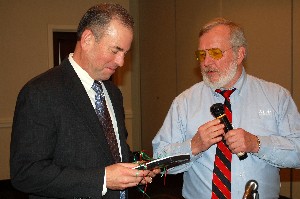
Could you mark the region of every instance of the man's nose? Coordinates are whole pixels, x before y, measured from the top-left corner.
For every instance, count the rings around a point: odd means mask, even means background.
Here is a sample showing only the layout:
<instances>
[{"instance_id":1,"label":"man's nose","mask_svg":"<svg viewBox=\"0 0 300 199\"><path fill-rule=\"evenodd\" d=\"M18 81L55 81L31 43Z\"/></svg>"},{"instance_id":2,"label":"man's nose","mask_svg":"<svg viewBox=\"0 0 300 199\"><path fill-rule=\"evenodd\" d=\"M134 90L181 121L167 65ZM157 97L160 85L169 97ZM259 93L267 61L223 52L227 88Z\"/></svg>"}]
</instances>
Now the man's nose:
<instances>
[{"instance_id":1,"label":"man's nose","mask_svg":"<svg viewBox=\"0 0 300 199\"><path fill-rule=\"evenodd\" d=\"M207 51L206 54L206 55L202 63L202 64L206 66L206 65L210 65L211 63L215 61L216 60L212 58L208 53Z\"/></svg>"},{"instance_id":2,"label":"man's nose","mask_svg":"<svg viewBox=\"0 0 300 199\"><path fill-rule=\"evenodd\" d=\"M124 65L124 61L125 55L122 53L118 53L120 54L117 54L115 58L115 62L118 66L122 67Z\"/></svg>"}]
</instances>

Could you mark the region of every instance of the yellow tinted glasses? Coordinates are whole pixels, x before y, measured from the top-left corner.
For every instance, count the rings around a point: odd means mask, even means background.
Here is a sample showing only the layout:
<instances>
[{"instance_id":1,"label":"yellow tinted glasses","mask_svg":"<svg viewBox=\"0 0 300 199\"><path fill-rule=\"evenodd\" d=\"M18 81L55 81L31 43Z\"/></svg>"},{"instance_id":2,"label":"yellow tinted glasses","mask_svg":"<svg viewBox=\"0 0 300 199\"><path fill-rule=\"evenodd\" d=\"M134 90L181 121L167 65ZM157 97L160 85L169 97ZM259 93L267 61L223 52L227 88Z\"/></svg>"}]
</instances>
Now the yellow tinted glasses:
<instances>
[{"instance_id":1,"label":"yellow tinted glasses","mask_svg":"<svg viewBox=\"0 0 300 199\"><path fill-rule=\"evenodd\" d=\"M223 51L218 48L214 48L202 50L196 50L195 53L197 61L201 62L200 63L204 61L206 57L206 51L207 51L210 57L216 60L218 60L222 58L223 57L223 53L228 50L229 50L234 47L232 47Z\"/></svg>"}]
</instances>

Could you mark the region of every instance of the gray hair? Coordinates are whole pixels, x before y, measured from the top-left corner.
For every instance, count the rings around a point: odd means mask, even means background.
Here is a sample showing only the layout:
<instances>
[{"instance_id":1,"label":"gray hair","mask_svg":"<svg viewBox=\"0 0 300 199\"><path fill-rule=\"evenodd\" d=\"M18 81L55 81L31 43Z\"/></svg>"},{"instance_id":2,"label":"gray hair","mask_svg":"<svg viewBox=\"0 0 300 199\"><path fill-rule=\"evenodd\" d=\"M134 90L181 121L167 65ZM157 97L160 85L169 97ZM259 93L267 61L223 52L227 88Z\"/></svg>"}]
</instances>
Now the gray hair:
<instances>
[{"instance_id":1,"label":"gray hair","mask_svg":"<svg viewBox=\"0 0 300 199\"><path fill-rule=\"evenodd\" d=\"M233 48L234 47L244 47L246 50L247 53L247 42L245 37L244 34L243 28L239 25L231 21L224 18L216 18L206 24L202 27L199 33L199 38L213 28L219 25L223 25L227 26L230 30L230 42ZM234 48L235 53L237 52L237 48Z\"/></svg>"}]
</instances>

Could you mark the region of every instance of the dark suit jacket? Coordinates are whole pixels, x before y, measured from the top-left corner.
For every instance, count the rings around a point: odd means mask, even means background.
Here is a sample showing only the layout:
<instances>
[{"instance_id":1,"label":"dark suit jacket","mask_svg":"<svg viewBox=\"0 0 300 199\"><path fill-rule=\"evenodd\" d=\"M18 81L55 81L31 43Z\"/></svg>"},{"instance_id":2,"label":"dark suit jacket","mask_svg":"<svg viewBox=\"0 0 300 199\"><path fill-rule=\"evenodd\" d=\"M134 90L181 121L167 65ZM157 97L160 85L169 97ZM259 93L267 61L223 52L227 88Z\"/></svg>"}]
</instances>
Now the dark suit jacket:
<instances>
[{"instance_id":1,"label":"dark suit jacket","mask_svg":"<svg viewBox=\"0 0 300 199\"><path fill-rule=\"evenodd\" d=\"M89 98L79 78L72 67L68 59L65 59L60 66L55 67L31 80L22 88L19 94L16 105L12 130L11 149L11 179L14 187L24 192L30 193L30 198L73 198L79 197L102 198L102 189L105 171L105 167L114 163L113 158L110 151L100 123ZM130 148L126 143L127 133L125 125L125 121L122 95L119 89L109 81L103 81L108 92L114 108L120 136L120 140L122 151L123 162L129 162ZM119 198L119 191L108 190L107 194L103 198L115 199Z\"/></svg>"}]
</instances>

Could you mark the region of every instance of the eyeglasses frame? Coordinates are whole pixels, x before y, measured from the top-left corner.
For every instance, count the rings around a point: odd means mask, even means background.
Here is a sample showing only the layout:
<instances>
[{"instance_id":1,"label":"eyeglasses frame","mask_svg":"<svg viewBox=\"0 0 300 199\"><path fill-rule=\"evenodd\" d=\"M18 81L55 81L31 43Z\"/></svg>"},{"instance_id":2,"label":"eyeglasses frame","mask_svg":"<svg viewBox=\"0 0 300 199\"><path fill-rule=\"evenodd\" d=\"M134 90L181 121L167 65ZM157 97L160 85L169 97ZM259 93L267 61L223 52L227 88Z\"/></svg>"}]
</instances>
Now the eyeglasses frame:
<instances>
[{"instance_id":1,"label":"eyeglasses frame","mask_svg":"<svg viewBox=\"0 0 300 199\"><path fill-rule=\"evenodd\" d=\"M206 51L207 51L209 56L215 60L218 60L222 58L224 53L229 50L235 47L240 47L238 46L231 46L231 47L227 49L222 51L220 48L214 48L199 50L197 50L194 52L196 57L196 60L200 62L200 63L204 61L201 61L200 60L200 55L198 58L197 54L200 54L200 51L204 51L205 53L205 55L204 60L205 60L207 54ZM213 49L217 49L221 51L222 55L220 58L213 58L209 52L209 51Z\"/></svg>"}]
</instances>

